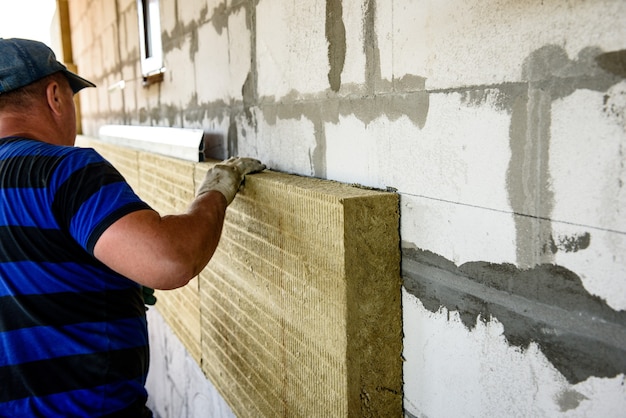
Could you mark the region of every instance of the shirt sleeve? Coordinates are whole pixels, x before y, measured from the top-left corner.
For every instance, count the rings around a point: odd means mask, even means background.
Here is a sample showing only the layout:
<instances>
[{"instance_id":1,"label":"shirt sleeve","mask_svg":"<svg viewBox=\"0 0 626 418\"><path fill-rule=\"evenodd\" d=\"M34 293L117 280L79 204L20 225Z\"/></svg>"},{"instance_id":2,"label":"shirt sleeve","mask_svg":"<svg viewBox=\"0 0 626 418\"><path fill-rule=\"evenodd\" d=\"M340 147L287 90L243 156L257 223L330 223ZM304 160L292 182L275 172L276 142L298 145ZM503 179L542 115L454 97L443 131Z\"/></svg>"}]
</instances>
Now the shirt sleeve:
<instances>
[{"instance_id":1,"label":"shirt sleeve","mask_svg":"<svg viewBox=\"0 0 626 418\"><path fill-rule=\"evenodd\" d=\"M53 211L61 228L66 229L82 248L92 255L96 242L108 227L127 214L140 210L151 209L149 205L138 197L124 178L114 167L93 149L76 148L59 164L55 177L56 185L53 200Z\"/></svg>"}]
</instances>

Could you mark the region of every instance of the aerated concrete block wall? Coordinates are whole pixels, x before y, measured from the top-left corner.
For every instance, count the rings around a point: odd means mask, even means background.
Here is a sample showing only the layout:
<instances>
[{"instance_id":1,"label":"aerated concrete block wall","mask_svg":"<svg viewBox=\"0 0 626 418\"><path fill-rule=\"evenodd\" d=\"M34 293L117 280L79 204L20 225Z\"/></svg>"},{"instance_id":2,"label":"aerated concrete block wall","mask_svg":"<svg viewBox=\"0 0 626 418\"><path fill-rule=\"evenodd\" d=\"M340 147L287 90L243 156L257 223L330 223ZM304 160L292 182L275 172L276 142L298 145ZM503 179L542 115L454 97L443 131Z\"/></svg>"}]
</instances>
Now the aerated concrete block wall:
<instances>
[{"instance_id":1,"label":"aerated concrete block wall","mask_svg":"<svg viewBox=\"0 0 626 418\"><path fill-rule=\"evenodd\" d=\"M84 132L94 137L103 123L203 128L218 159L236 154L258 157L276 171L398 191L400 198L400 238L402 243L403 389L403 410L407 417L562 416L620 417L626 409L626 164L626 3L620 0L510 1L356 0L315 0L292 2L276 0L160 0L165 72L164 82L144 88L141 82L135 0L70 1L75 61L81 74L97 82L100 88L81 92ZM125 79L125 89L110 88ZM193 332L209 332L202 323Z\"/></svg>"}]
</instances>

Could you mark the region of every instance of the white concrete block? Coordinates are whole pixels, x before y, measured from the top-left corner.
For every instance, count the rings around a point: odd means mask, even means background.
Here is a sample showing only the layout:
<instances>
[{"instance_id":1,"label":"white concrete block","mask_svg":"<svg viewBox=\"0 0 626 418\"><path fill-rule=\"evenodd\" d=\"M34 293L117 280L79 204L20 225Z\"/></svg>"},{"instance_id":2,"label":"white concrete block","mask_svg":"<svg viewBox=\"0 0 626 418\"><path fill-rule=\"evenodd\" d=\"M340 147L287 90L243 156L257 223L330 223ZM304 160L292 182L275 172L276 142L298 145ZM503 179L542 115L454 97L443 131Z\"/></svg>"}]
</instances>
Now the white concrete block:
<instances>
[{"instance_id":1,"label":"white concrete block","mask_svg":"<svg viewBox=\"0 0 626 418\"><path fill-rule=\"evenodd\" d=\"M111 76L106 77L106 86L107 87L103 86L102 90L105 90L108 98L108 108L112 111L120 113L124 111L125 104L123 100L124 98L124 94L123 90L119 89L109 89L109 87L113 85L119 81L119 77L111 75Z\"/></svg>"},{"instance_id":2,"label":"white concrete block","mask_svg":"<svg viewBox=\"0 0 626 418\"><path fill-rule=\"evenodd\" d=\"M102 9L102 13L99 17L99 20L104 27L114 26L117 22L117 14L119 5L115 2L104 1L100 2Z\"/></svg>"},{"instance_id":3,"label":"white concrete block","mask_svg":"<svg viewBox=\"0 0 626 418\"><path fill-rule=\"evenodd\" d=\"M91 2L87 8L85 17L89 23L88 22L89 26L88 30L89 32L93 31L94 33L101 34L104 28L108 22L105 23L101 18L104 14L104 10L105 6L103 1L98 1L96 2Z\"/></svg>"},{"instance_id":4,"label":"white concrete block","mask_svg":"<svg viewBox=\"0 0 626 418\"><path fill-rule=\"evenodd\" d=\"M255 113L257 126L255 135L249 136L239 131L239 155L247 155L254 156L262 161L271 169L300 175L311 176L315 172L311 158L316 146L316 141L313 121L305 119L283 119L277 118L271 121L266 120L261 113ZM254 132L255 128L249 126L246 131Z\"/></svg>"},{"instance_id":5,"label":"white concrete block","mask_svg":"<svg viewBox=\"0 0 626 418\"><path fill-rule=\"evenodd\" d=\"M206 24L198 28L198 37L199 49L194 55L194 74L196 81L194 92L198 95L198 101L208 103L221 100L229 103L229 85L228 80L230 79L229 60L229 44L227 32L223 30L221 35L216 32L214 26L210 24ZM187 65L187 71L189 71L187 62L189 58L182 60L182 65Z\"/></svg>"},{"instance_id":6,"label":"white concrete block","mask_svg":"<svg viewBox=\"0 0 626 418\"><path fill-rule=\"evenodd\" d=\"M386 188L379 180L380 168L377 160L380 156L379 150L389 145L385 138L379 138L373 129L367 129L362 122L353 117L340 117L338 124L327 123L325 127L326 141L326 172L327 178L342 182L360 184L367 187Z\"/></svg>"},{"instance_id":7,"label":"white concrete block","mask_svg":"<svg viewBox=\"0 0 626 418\"><path fill-rule=\"evenodd\" d=\"M626 407L623 375L607 379L592 378L571 386L547 360L533 342L525 351L511 346L504 340L502 326L496 319L487 322L477 321L475 328L470 331L462 324L457 313L445 310L435 313L427 311L419 300L404 291L403 296L404 332L404 382L405 410L415 416L475 417L498 416L521 417L534 416L564 417L568 416L585 417L591 416L620 417Z\"/></svg>"},{"instance_id":8,"label":"white concrete block","mask_svg":"<svg viewBox=\"0 0 626 418\"><path fill-rule=\"evenodd\" d=\"M380 188L391 187L397 189L400 193L437 199L510 212L507 187L507 171L511 156L508 137L510 117L506 112L494 110L488 103L481 106L469 106L462 103L460 94L439 94L430 96L429 114L425 127L421 130L405 117L393 121L383 116L374 120L367 125L353 116L339 118L339 124L325 124L327 178L347 182L353 182Z\"/></svg>"},{"instance_id":9,"label":"white concrete block","mask_svg":"<svg viewBox=\"0 0 626 418\"><path fill-rule=\"evenodd\" d=\"M121 27L119 28L120 34L120 54L123 60L129 57L136 57L137 65L140 65L139 61L140 47L139 29L138 22L136 5L136 1L131 1L127 9L122 9L122 14L120 18L120 23Z\"/></svg>"},{"instance_id":10,"label":"white concrete block","mask_svg":"<svg viewBox=\"0 0 626 418\"><path fill-rule=\"evenodd\" d=\"M250 31L247 27L245 8L242 8L230 15L228 23L228 34L226 35L228 40L228 65L229 75L228 92L227 96L231 99L242 101L242 89L251 70L251 38Z\"/></svg>"},{"instance_id":11,"label":"white concrete block","mask_svg":"<svg viewBox=\"0 0 626 418\"><path fill-rule=\"evenodd\" d=\"M120 12L124 12L129 10L132 9L136 10L136 0L120 0L116 3L118 3L118 9Z\"/></svg>"},{"instance_id":12,"label":"white concrete block","mask_svg":"<svg viewBox=\"0 0 626 418\"><path fill-rule=\"evenodd\" d=\"M400 78L406 74L417 75L428 77L432 76L428 61L429 55L437 53L429 48L431 40L421 38L433 30L427 22L427 15L431 13L429 5L427 1L389 1L389 7L391 15L389 24L392 37L392 45L380 44L390 50L385 53L392 55L393 74L383 74L385 78L390 79L394 77ZM444 4L440 4L435 8L440 9L450 7ZM393 51L399 52L393 55Z\"/></svg>"},{"instance_id":13,"label":"white concrete block","mask_svg":"<svg viewBox=\"0 0 626 418\"><path fill-rule=\"evenodd\" d=\"M501 210L509 210L508 192L506 186L506 178L510 157L508 138L510 116L505 112L496 110L487 103L481 106L467 106L462 104L460 94L431 95L427 124L411 147L410 156L401 166L410 173L411 167L419 166L423 177L404 175L398 189L411 194L423 195L466 204ZM397 146L398 158L407 154L401 146Z\"/></svg>"},{"instance_id":14,"label":"white concrete block","mask_svg":"<svg viewBox=\"0 0 626 418\"><path fill-rule=\"evenodd\" d=\"M192 99L192 94L196 92L197 81L192 67L189 62L189 42L184 42L181 48L174 48L165 53L163 59L166 70L164 74L164 81L158 84L152 85L146 88L141 86L141 79L138 84L140 98L157 98L159 93L163 102L168 103L172 103L179 107L183 102L186 106ZM141 99L140 103L146 106ZM180 93L184 91L184 95Z\"/></svg>"},{"instance_id":15,"label":"white concrete block","mask_svg":"<svg viewBox=\"0 0 626 418\"><path fill-rule=\"evenodd\" d=\"M413 245L420 249L427 249L452 261L458 266L466 262L478 260L495 263L516 263L515 225L513 214L450 202L420 196L413 196L409 194L401 194L401 213L400 228L403 245L408 246Z\"/></svg>"},{"instance_id":16,"label":"white concrete block","mask_svg":"<svg viewBox=\"0 0 626 418\"><path fill-rule=\"evenodd\" d=\"M305 2L286 2L278 0L265 0L256 6L257 28L257 56L259 87L259 95L279 98L294 92L298 94L316 93L328 89L328 52L325 34L325 2L321 0L312 0Z\"/></svg>"},{"instance_id":17,"label":"white concrete block","mask_svg":"<svg viewBox=\"0 0 626 418\"><path fill-rule=\"evenodd\" d=\"M523 61L535 50L544 45L563 45L570 56L576 56L580 50L590 45L594 45L606 51L624 48L615 41L626 38L626 26L623 21L626 10L626 2L614 1L588 2L578 0L569 2L544 2L537 0L513 3L501 0L480 3L474 2L442 2L430 0L414 1L394 0L394 32L398 34L394 39L394 50L402 52L394 55L394 76L399 79L406 74L417 74L427 78L427 88L434 89L459 86L492 84L520 80Z\"/></svg>"},{"instance_id":18,"label":"white concrete block","mask_svg":"<svg viewBox=\"0 0 626 418\"><path fill-rule=\"evenodd\" d=\"M626 98L626 81L611 89L611 94L586 90L578 90L569 96L552 103L552 118L549 162L554 201L553 219L626 233L626 222L620 209L626 208L626 172L623 155L626 149L626 127L617 120L610 120L610 111L602 104L612 95L621 95Z\"/></svg>"}]
</instances>

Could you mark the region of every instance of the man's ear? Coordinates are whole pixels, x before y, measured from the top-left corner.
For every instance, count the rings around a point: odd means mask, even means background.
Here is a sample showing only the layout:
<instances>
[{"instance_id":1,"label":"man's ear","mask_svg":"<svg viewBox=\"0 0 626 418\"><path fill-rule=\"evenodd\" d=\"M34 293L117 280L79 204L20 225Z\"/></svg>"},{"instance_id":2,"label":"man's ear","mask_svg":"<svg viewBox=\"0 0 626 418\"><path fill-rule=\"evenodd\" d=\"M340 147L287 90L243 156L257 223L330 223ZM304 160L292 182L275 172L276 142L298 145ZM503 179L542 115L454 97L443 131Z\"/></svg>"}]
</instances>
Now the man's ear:
<instances>
[{"instance_id":1,"label":"man's ear","mask_svg":"<svg viewBox=\"0 0 626 418\"><path fill-rule=\"evenodd\" d=\"M60 84L56 81L51 81L46 88L46 97L48 105L52 112L57 115L61 115L62 111L63 100L61 92L61 88Z\"/></svg>"}]
</instances>

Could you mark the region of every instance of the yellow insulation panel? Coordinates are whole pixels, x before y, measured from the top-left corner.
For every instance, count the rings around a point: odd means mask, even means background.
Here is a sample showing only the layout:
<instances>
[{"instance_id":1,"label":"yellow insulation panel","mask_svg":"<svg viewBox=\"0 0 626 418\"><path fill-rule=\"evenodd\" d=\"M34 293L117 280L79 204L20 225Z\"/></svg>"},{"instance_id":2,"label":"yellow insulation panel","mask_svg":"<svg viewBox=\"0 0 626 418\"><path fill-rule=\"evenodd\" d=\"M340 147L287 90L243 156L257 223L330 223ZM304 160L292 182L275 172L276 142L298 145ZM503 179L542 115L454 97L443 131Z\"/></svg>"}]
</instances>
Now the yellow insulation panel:
<instances>
[{"instance_id":1,"label":"yellow insulation panel","mask_svg":"<svg viewBox=\"0 0 626 418\"><path fill-rule=\"evenodd\" d=\"M223 235L216 254L200 277L203 369L220 390L239 417L312 416L318 417L371 416L401 417L401 331L398 214L398 195L353 187L337 183L270 172L248 177L245 187L228 209Z\"/></svg>"}]
</instances>

